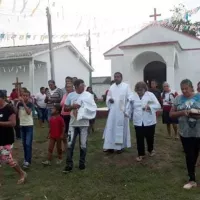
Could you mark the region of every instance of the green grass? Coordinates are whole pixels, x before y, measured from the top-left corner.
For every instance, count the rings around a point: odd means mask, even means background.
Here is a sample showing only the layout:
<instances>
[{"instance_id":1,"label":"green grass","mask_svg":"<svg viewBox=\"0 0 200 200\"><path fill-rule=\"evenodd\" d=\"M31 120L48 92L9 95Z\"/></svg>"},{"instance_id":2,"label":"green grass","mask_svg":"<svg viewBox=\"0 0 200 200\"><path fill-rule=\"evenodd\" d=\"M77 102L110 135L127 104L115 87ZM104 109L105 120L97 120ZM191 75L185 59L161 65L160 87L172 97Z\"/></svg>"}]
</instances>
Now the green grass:
<instances>
[{"instance_id":1,"label":"green grass","mask_svg":"<svg viewBox=\"0 0 200 200\"><path fill-rule=\"evenodd\" d=\"M97 101L96 103L98 108L100 108L107 107L105 102L103 101Z\"/></svg>"},{"instance_id":2,"label":"green grass","mask_svg":"<svg viewBox=\"0 0 200 200\"><path fill-rule=\"evenodd\" d=\"M147 158L140 164L135 162L136 151L135 140L135 135L132 128L132 135L133 147L120 155L115 154L111 155L107 155L102 152L102 134L105 124L105 120L97 120L96 125L96 133L89 136L88 144L87 167L86 171L79 171L76 167L74 170L72 173L64 175L62 171L64 164L61 166L57 166L53 163L51 167L42 167L41 162L46 158L47 152L47 148L48 142L46 141L47 129L40 129L36 128L33 146L33 163L31 168L28 172L28 182L24 185L16 186L17 177L15 173L7 166L2 167L4 180L4 184L0 190L0 200L89 200L152 200L200 200L198 188L191 191L185 191L181 188L187 179L183 152L179 141L171 140L166 139L166 131L164 126L159 123L156 130L156 135L155 146L157 153L155 157L151 158ZM15 157L21 162L23 159L22 145L17 140L14 150ZM74 161L77 168L78 163L78 156L79 152L77 146ZM197 168L197 175L199 170Z\"/></svg>"}]
</instances>

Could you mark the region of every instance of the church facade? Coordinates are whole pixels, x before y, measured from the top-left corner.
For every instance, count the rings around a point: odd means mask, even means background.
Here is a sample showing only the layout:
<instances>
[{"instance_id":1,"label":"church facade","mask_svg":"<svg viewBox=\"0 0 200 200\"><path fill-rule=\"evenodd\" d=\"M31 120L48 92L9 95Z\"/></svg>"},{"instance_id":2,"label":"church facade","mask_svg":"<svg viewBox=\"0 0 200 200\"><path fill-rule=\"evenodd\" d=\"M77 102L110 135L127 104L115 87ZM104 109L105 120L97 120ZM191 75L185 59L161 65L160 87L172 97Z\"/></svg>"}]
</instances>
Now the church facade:
<instances>
[{"instance_id":1,"label":"church facade","mask_svg":"<svg viewBox=\"0 0 200 200\"><path fill-rule=\"evenodd\" d=\"M124 81L130 84L133 90L135 85L138 81L145 81L148 85L152 80L156 80L161 86L164 81L167 81L170 85L173 90L180 91L180 82L184 79L188 77L193 83L196 90L196 85L200 80L199 73L200 75L200 40L197 38L184 33L179 32L175 31L170 28L159 25L151 24L106 52L104 55L105 59L111 60L111 72L112 78L114 73L118 71L122 73Z\"/></svg>"}]
</instances>

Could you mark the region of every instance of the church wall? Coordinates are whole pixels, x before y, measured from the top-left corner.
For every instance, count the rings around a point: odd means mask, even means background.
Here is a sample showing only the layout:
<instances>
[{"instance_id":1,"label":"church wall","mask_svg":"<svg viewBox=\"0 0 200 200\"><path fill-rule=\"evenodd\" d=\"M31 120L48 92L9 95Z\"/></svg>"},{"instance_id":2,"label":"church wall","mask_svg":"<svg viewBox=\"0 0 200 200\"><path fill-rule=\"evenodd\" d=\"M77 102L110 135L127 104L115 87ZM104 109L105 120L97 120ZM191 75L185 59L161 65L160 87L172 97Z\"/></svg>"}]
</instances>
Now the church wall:
<instances>
[{"instance_id":1,"label":"church wall","mask_svg":"<svg viewBox=\"0 0 200 200\"><path fill-rule=\"evenodd\" d=\"M131 58L125 58L122 56L118 56L116 57L112 57L111 60L111 76L113 80L114 76L114 73L117 72L121 72L123 75L123 81L131 85L132 85L130 79L132 79L131 75L132 75L130 63L131 62Z\"/></svg>"},{"instance_id":2,"label":"church wall","mask_svg":"<svg viewBox=\"0 0 200 200\"><path fill-rule=\"evenodd\" d=\"M130 84L132 89L134 89L135 84L140 81L143 81L144 76L143 75L143 71L146 65L151 62L156 61L164 62L167 66L172 67L173 67L174 60L175 48L173 45L171 45L162 47L161 46L155 47L141 47L130 49L125 49L124 52L124 63L126 63L126 66L130 66L123 69L125 69L124 74L127 74L129 84Z\"/></svg>"},{"instance_id":3,"label":"church wall","mask_svg":"<svg viewBox=\"0 0 200 200\"><path fill-rule=\"evenodd\" d=\"M10 71L10 73L7 67L5 67L5 71L6 71L5 73L4 70L1 69L0 72L0 88L3 89L7 90L7 95L9 96L11 92L14 87L15 86L11 84L15 82L16 82L16 77L18 77L19 81L19 82L23 82L22 87L27 87L28 89L29 83L29 73L28 66L23 66L20 70L19 68L17 73L16 74L16 70Z\"/></svg>"},{"instance_id":4,"label":"church wall","mask_svg":"<svg viewBox=\"0 0 200 200\"><path fill-rule=\"evenodd\" d=\"M142 44L153 43L164 42L175 41L179 41L179 42L183 49L184 48L188 49L189 48L200 48L200 39L199 41L189 36L179 33L163 27L157 26L151 26L144 30L143 30L138 34L129 39L120 45L121 46L131 45ZM112 53L111 51L110 54Z\"/></svg>"},{"instance_id":5,"label":"church wall","mask_svg":"<svg viewBox=\"0 0 200 200\"><path fill-rule=\"evenodd\" d=\"M190 79L193 83L193 85L196 92L197 84L200 80L200 75L199 77L200 71L200 64L199 66L200 60L200 51L184 51L179 53L179 68L175 68L175 83L176 89L177 91L181 91L180 88L180 82L184 79Z\"/></svg>"},{"instance_id":6,"label":"church wall","mask_svg":"<svg viewBox=\"0 0 200 200\"><path fill-rule=\"evenodd\" d=\"M87 86L89 85L89 71L70 50L67 47L65 48L58 49L54 51L54 55L55 73L55 80L58 87L63 88L65 83L65 77L70 76L74 77L78 77L84 80ZM50 65L49 54L47 53L48 54L41 55L35 58L37 60L42 61L47 63L47 67L48 74L46 82L50 79Z\"/></svg>"},{"instance_id":7,"label":"church wall","mask_svg":"<svg viewBox=\"0 0 200 200\"><path fill-rule=\"evenodd\" d=\"M36 93L40 92L40 87L48 87L48 83L47 82L48 79L47 68L44 66L40 68L36 68L34 74L34 94L38 94Z\"/></svg>"},{"instance_id":8,"label":"church wall","mask_svg":"<svg viewBox=\"0 0 200 200\"><path fill-rule=\"evenodd\" d=\"M55 61L55 66L56 82L59 87L64 87L65 81L66 76L77 77L84 80L86 86L89 86L89 78L90 76L89 69L87 69L79 59L79 58L74 55L68 48L61 48L63 49L58 49L55 53L54 59Z\"/></svg>"}]
</instances>

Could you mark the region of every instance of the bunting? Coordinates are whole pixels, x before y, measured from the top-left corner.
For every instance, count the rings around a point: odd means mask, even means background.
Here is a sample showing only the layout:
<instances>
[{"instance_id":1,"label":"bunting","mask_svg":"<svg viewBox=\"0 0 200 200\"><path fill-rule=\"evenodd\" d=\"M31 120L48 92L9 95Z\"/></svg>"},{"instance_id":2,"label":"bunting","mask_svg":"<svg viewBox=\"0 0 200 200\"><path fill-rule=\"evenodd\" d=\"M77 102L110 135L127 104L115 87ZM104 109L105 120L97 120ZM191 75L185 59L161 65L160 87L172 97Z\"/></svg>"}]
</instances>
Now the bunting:
<instances>
[{"instance_id":1,"label":"bunting","mask_svg":"<svg viewBox=\"0 0 200 200\"><path fill-rule=\"evenodd\" d=\"M36 6L33 10L30 16L32 17L38 8L39 8L41 0L39 0Z\"/></svg>"},{"instance_id":2,"label":"bunting","mask_svg":"<svg viewBox=\"0 0 200 200\"><path fill-rule=\"evenodd\" d=\"M28 2L28 0L23 0L23 6L20 12L21 15L25 9Z\"/></svg>"},{"instance_id":3,"label":"bunting","mask_svg":"<svg viewBox=\"0 0 200 200\"><path fill-rule=\"evenodd\" d=\"M13 4L12 13L14 13L16 9L16 0L13 0Z\"/></svg>"},{"instance_id":4,"label":"bunting","mask_svg":"<svg viewBox=\"0 0 200 200\"><path fill-rule=\"evenodd\" d=\"M11 40L40 40L41 42L48 41L48 34L45 34L39 35L27 33L23 34L11 33L6 33L2 32L1 34L0 32L0 41ZM138 28L143 28L151 24L154 25L161 25L170 27L171 25L171 20L169 19L164 19L166 20L161 20L155 23L156 22L146 23L142 25L144 26L136 27L137 26L133 27L125 28L114 29L109 31L95 32L91 33L92 36L99 37L103 35L111 34L112 35L116 34L118 32L123 32L131 30L133 28L133 29ZM85 32L81 32L83 33L76 33L57 35L53 35L53 39L55 40L55 39L63 41L67 40L67 39L72 37L76 38L83 37L87 37L89 33ZM200 26L196 27L188 25L181 25L181 29L184 30L188 30L188 29L192 30L194 29L198 32L200 32ZM87 41L87 45L89 45L89 41Z\"/></svg>"}]
</instances>

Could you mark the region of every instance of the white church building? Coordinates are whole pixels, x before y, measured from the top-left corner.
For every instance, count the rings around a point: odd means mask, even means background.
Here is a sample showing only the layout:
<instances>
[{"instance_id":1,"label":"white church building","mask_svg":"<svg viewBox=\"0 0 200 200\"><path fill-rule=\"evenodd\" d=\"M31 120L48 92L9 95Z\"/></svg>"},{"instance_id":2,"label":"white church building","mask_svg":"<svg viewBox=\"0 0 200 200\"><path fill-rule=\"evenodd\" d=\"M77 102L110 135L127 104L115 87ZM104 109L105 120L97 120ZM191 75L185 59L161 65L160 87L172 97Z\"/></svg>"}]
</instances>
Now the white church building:
<instances>
[{"instance_id":1,"label":"white church building","mask_svg":"<svg viewBox=\"0 0 200 200\"><path fill-rule=\"evenodd\" d=\"M22 87L28 88L31 93L35 94L39 91L40 87L48 87L48 82L51 78L50 67L49 48L48 44L38 44L36 45L19 46L9 47L4 47L0 48L0 89L4 89L8 91L8 96L14 87L15 86L11 84L16 81L16 77L18 77L19 82L23 82ZM55 80L57 87L63 88L65 85L65 79L67 76L76 77L80 78L84 80L86 85L89 85L90 77L90 73L93 69L82 55L70 41L66 41L68 42L53 43L54 62L55 70Z\"/></svg>"},{"instance_id":2,"label":"white church building","mask_svg":"<svg viewBox=\"0 0 200 200\"><path fill-rule=\"evenodd\" d=\"M196 85L200 80L200 40L197 38L184 33L175 31L171 28L160 25L151 24L122 42L115 46L104 54L105 59L111 60L111 72L112 78L114 73L118 71L122 73L124 81L130 84L133 90L135 85L138 81L144 81L149 84L154 78L160 84L167 80L173 90L180 91L180 82L184 79L188 77L193 83L196 90Z\"/></svg>"}]
</instances>

